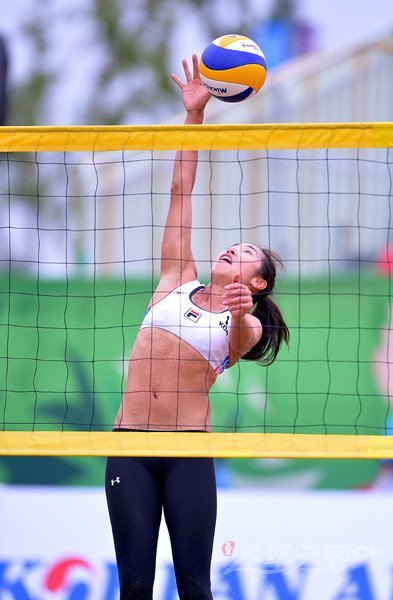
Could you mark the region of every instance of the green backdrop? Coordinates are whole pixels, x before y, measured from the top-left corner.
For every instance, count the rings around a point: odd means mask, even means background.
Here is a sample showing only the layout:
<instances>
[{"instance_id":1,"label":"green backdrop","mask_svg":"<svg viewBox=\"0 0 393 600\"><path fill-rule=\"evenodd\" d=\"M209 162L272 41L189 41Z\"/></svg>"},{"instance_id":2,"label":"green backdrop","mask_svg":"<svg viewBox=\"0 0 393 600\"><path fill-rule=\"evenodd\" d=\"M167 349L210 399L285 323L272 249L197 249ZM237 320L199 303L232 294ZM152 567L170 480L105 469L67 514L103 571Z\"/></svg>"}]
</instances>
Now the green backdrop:
<instances>
[{"instance_id":1,"label":"green backdrop","mask_svg":"<svg viewBox=\"0 0 393 600\"><path fill-rule=\"evenodd\" d=\"M276 297L291 332L290 348L282 350L277 361L267 369L256 364L243 361L219 377L211 392L213 423L218 431L238 430L243 431L382 434L387 415L387 404L375 380L371 362L387 317L389 297L389 281L371 272L358 271L340 276L299 280L282 279ZM3 429L12 430L110 430L119 404L124 383L123 359L127 360L152 289L151 280L40 280L11 272L0 279L0 418ZM219 482L223 485L305 486L319 488L361 487L372 481L378 469L378 461L336 461L233 459L217 462ZM0 481L16 483L55 483L85 485L101 485L103 478L104 460L95 458L8 458L0 458Z\"/></svg>"}]
</instances>

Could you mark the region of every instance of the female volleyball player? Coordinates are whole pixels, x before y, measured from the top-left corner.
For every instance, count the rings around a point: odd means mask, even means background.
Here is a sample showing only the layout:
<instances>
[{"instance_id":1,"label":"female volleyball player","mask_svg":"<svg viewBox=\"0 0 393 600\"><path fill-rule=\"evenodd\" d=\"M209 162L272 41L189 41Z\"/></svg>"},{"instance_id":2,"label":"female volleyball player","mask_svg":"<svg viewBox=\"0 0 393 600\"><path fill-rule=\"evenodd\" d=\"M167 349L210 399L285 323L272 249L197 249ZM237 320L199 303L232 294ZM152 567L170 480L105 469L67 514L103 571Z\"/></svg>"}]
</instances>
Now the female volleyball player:
<instances>
[{"instance_id":1,"label":"female volleyball player","mask_svg":"<svg viewBox=\"0 0 393 600\"><path fill-rule=\"evenodd\" d=\"M116 430L183 431L210 431L208 393L219 373L236 363L240 358L261 359L267 364L274 360L283 340L288 342L288 331L278 308L269 297L274 287L277 256L252 244L235 244L219 254L213 266L209 285L200 285L191 249L191 197L197 169L197 151L177 152L174 168L170 205L163 236L160 279L147 310L131 354L127 382L115 426ZM210 568L216 516L216 490L213 460L204 458L119 458L108 458L106 477L106 489L118 567L121 600L151 599L155 571L156 551L161 515L163 509L170 537L179 596L182 600L211 599ZM175 75L171 76L181 90L186 113L185 124L202 124L205 107L210 97L200 80L197 57L193 55L193 75L184 60L185 84Z\"/></svg>"}]
</instances>

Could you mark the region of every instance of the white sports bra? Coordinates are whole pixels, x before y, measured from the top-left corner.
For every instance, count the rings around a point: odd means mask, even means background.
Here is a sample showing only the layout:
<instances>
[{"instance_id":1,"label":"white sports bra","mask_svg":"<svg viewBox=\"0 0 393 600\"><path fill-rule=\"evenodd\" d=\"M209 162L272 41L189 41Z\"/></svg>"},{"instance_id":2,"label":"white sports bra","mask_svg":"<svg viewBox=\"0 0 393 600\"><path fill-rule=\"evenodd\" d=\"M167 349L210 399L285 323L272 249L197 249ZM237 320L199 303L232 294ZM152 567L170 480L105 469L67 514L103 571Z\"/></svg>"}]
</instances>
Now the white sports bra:
<instances>
[{"instance_id":1,"label":"white sports bra","mask_svg":"<svg viewBox=\"0 0 393 600\"><path fill-rule=\"evenodd\" d=\"M210 312L194 304L192 300L193 294L204 287L198 280L193 280L173 290L164 298L148 308L140 328L156 327L172 333L189 344L201 354L211 365L216 375L222 373L229 364L229 330L231 319L231 315L228 309L218 313Z\"/></svg>"}]
</instances>

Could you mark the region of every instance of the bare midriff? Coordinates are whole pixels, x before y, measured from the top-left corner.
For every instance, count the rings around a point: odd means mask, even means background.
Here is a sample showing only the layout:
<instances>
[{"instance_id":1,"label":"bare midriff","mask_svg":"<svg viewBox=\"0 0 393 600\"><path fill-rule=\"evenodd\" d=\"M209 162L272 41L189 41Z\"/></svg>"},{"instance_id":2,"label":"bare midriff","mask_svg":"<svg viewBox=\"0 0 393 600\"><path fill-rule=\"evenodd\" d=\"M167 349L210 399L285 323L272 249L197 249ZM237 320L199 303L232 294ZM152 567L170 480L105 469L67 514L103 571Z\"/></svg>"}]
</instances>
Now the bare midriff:
<instances>
[{"instance_id":1,"label":"bare midriff","mask_svg":"<svg viewBox=\"0 0 393 600\"><path fill-rule=\"evenodd\" d=\"M159 328L142 328L138 334L130 358L127 382L115 423L115 428L122 428L161 431L183 430L210 431L210 405L208 393L216 378L212 365L190 345L171 333Z\"/></svg>"}]
</instances>

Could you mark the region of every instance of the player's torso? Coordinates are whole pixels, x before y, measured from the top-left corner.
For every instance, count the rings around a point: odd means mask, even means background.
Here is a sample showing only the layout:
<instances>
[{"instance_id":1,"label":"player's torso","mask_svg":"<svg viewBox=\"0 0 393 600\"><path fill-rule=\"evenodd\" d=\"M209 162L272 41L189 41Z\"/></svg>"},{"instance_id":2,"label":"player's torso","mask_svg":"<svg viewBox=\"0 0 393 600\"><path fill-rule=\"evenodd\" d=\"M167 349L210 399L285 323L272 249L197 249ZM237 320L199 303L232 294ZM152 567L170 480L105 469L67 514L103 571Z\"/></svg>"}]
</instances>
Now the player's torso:
<instances>
[{"instance_id":1,"label":"player's torso","mask_svg":"<svg viewBox=\"0 0 393 600\"><path fill-rule=\"evenodd\" d=\"M139 331L130 359L128 377L121 404L116 421L116 426L140 429L165 430L184 429L210 430L210 407L208 393L216 378L213 368L197 351L169 332L157 328L147 329Z\"/></svg>"},{"instance_id":2,"label":"player's torso","mask_svg":"<svg viewBox=\"0 0 393 600\"><path fill-rule=\"evenodd\" d=\"M227 365L229 344L228 340L229 328L228 310L221 313L211 313L200 308L192 302L192 281L190 285L171 291L172 298L167 297L149 308L132 350L126 387L123 396L123 402L117 418L117 425L130 426L137 428L144 428L143 424L148 423L150 429L210 429L210 405L207 395L218 374Z\"/></svg>"}]
</instances>

